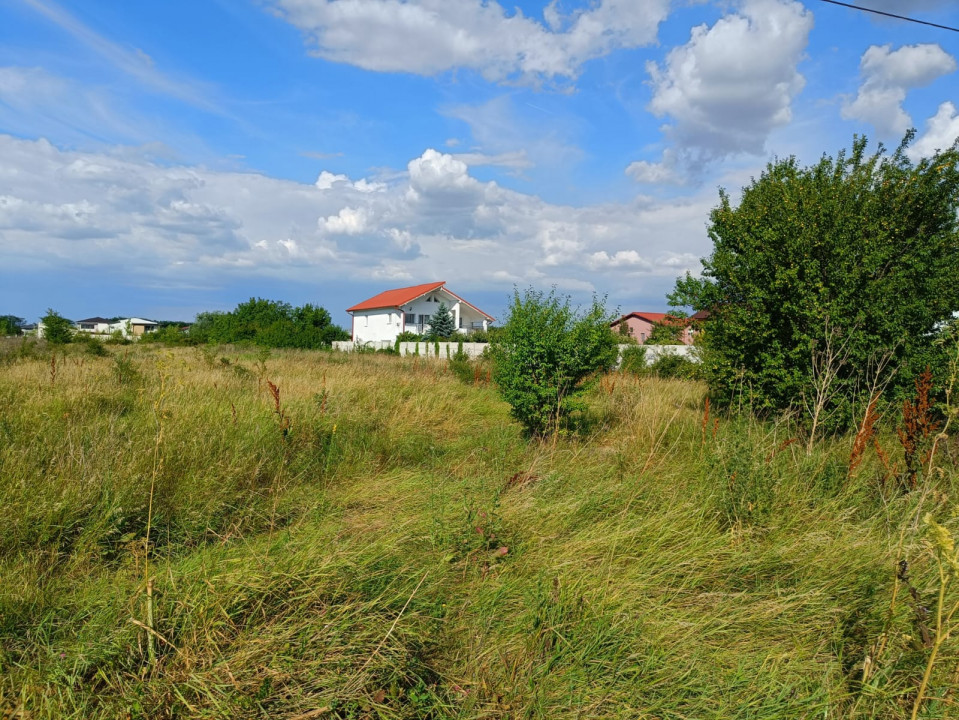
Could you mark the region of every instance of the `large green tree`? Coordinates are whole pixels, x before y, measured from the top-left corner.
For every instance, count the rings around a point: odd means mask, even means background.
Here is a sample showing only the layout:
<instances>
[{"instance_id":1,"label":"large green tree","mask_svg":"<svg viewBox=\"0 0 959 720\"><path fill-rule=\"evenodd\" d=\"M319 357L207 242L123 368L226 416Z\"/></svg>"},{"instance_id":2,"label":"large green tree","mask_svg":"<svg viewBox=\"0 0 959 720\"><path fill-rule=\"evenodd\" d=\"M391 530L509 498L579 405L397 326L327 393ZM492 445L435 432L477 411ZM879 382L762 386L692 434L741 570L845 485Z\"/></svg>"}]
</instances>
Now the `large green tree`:
<instances>
[{"instance_id":1,"label":"large green tree","mask_svg":"<svg viewBox=\"0 0 959 720\"><path fill-rule=\"evenodd\" d=\"M771 162L761 176L744 189L738 207L723 190L708 229L714 251L703 260L703 277L678 279L670 304L710 311L703 332L705 370L714 400L746 403L759 410L799 410L823 425L826 417L837 423L850 420L854 401L886 383L886 396L906 392L923 368L940 364L934 340L938 330L959 307L959 235L956 228L959 203L959 152L955 146L913 163L906 152L914 134L910 132L891 156L881 147L870 155L865 137L854 138L852 148L805 167L792 157Z\"/></svg>"},{"instance_id":2,"label":"large green tree","mask_svg":"<svg viewBox=\"0 0 959 720\"><path fill-rule=\"evenodd\" d=\"M501 394L511 407L513 417L522 423L530 434L541 436L556 431L565 415L584 406L576 399L586 388L589 380L612 367L617 359L617 337L608 329L613 319L599 300L595 299L588 310L580 312L571 307L569 297L528 289L522 295L515 291L504 325L496 335L491 347L494 364L493 376Z\"/></svg>"}]
</instances>

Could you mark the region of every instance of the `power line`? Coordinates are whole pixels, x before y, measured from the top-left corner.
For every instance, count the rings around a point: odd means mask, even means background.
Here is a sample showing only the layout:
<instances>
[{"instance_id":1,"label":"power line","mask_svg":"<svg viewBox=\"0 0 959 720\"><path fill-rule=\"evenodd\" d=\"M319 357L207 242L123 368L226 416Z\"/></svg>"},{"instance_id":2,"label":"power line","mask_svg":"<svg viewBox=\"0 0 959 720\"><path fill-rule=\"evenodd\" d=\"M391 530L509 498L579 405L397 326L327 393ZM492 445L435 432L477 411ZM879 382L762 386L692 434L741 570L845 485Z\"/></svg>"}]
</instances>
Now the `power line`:
<instances>
[{"instance_id":1,"label":"power line","mask_svg":"<svg viewBox=\"0 0 959 720\"><path fill-rule=\"evenodd\" d=\"M896 19L907 21L950 31L959 32L959 28L944 25L900 15L865 7L855 5L837 0L820 0L823 2L884 16Z\"/></svg>"}]
</instances>

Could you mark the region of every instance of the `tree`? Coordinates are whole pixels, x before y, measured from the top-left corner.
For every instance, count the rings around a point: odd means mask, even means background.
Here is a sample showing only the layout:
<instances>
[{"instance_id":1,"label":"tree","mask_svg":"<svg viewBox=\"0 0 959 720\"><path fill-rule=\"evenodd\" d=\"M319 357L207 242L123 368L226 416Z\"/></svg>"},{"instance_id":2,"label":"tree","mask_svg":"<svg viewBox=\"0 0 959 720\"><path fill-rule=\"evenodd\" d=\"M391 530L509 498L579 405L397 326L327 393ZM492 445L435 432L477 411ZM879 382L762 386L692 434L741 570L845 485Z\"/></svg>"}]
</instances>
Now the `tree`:
<instances>
[{"instance_id":1,"label":"tree","mask_svg":"<svg viewBox=\"0 0 959 720\"><path fill-rule=\"evenodd\" d=\"M915 133L911 131L890 157L882 146L868 156L866 138L854 138L852 149L802 168L794 157L770 163L763 174L744 189L737 208L724 190L712 214L708 230L714 249L704 262L703 278L679 278L669 303L711 312L703 327L703 367L714 399L729 405L743 398L758 410L814 409L819 423L840 425L851 420L853 405L870 388L886 382L893 395L904 396L927 365L937 368L944 363L933 341L938 330L959 307L959 234L956 227L959 204L959 151L956 146L913 164L905 152Z\"/></svg>"},{"instance_id":2,"label":"tree","mask_svg":"<svg viewBox=\"0 0 959 720\"><path fill-rule=\"evenodd\" d=\"M22 331L22 326L24 323L24 318L12 315L0 315L0 336L11 335L20 335Z\"/></svg>"},{"instance_id":3,"label":"tree","mask_svg":"<svg viewBox=\"0 0 959 720\"><path fill-rule=\"evenodd\" d=\"M233 343L245 341L268 347L284 347L306 349L329 347L333 341L349 339L349 334L332 323L329 313L324 308L307 303L301 307L293 307L289 303L258 298L252 298L247 302L239 304L233 311L199 313L190 333L190 340L198 342Z\"/></svg>"},{"instance_id":4,"label":"tree","mask_svg":"<svg viewBox=\"0 0 959 720\"><path fill-rule=\"evenodd\" d=\"M73 335L73 327L71 322L52 309L48 309L47 313L41 320L43 327L43 337L50 343L56 345L65 344L71 342Z\"/></svg>"},{"instance_id":5,"label":"tree","mask_svg":"<svg viewBox=\"0 0 959 720\"><path fill-rule=\"evenodd\" d=\"M491 347L494 364L493 376L504 399L510 404L512 414L531 435L542 436L556 431L564 417L584 406L577 398L588 386L588 381L613 367L617 359L617 338L609 329L612 318L598 299L594 298L592 306L585 313L571 309L569 297L558 296L554 290L549 293L528 289L522 295L515 291L504 325L496 335Z\"/></svg>"},{"instance_id":6,"label":"tree","mask_svg":"<svg viewBox=\"0 0 959 720\"><path fill-rule=\"evenodd\" d=\"M653 325L650 335L644 343L648 345L677 345L682 344L682 335L685 328L685 320L681 314L677 313L671 313L666 316L663 321Z\"/></svg>"},{"instance_id":7,"label":"tree","mask_svg":"<svg viewBox=\"0 0 959 720\"><path fill-rule=\"evenodd\" d=\"M438 308L429 320L430 328L428 335L428 339L448 339L456 333L456 325L453 317L445 303L441 302Z\"/></svg>"}]
</instances>

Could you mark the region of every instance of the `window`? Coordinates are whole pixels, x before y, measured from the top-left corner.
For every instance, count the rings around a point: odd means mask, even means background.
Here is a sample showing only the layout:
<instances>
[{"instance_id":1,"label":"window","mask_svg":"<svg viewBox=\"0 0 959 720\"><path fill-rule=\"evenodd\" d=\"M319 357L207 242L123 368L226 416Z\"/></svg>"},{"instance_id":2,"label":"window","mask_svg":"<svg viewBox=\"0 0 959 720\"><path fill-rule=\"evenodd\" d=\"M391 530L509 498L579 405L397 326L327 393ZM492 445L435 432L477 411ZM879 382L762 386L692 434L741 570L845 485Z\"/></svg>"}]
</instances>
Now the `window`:
<instances>
[{"instance_id":1,"label":"window","mask_svg":"<svg viewBox=\"0 0 959 720\"><path fill-rule=\"evenodd\" d=\"M419 314L419 323L422 325L427 325L429 320L430 315L425 315L421 314L420 316Z\"/></svg>"},{"instance_id":2,"label":"window","mask_svg":"<svg viewBox=\"0 0 959 720\"><path fill-rule=\"evenodd\" d=\"M415 314L411 313L405 313L405 323L408 324L415 324L416 320L415 319Z\"/></svg>"}]
</instances>

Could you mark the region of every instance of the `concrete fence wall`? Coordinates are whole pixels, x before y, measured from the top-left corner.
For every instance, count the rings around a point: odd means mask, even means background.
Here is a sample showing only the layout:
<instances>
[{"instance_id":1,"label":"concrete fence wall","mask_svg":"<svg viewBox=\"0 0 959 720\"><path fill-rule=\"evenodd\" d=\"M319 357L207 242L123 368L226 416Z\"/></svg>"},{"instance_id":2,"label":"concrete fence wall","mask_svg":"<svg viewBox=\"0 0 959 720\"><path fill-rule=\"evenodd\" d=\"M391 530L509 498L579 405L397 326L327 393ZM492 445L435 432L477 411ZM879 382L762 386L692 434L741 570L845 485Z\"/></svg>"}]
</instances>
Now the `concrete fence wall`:
<instances>
[{"instance_id":1,"label":"concrete fence wall","mask_svg":"<svg viewBox=\"0 0 959 720\"><path fill-rule=\"evenodd\" d=\"M438 342L439 356L436 355L434 342L421 341L419 342L401 342L399 346L399 354L405 356L412 356L418 353L420 357L437 357L443 360L453 356L457 353L459 345L457 342ZM465 354L472 358L479 357L488 346L488 343L474 343L464 342L462 347ZM351 341L334 341L332 345L334 350L349 352L355 351L357 344ZM377 342L359 343L363 348L385 349L394 347L394 343L389 341L375 341Z\"/></svg>"},{"instance_id":2,"label":"concrete fence wall","mask_svg":"<svg viewBox=\"0 0 959 720\"><path fill-rule=\"evenodd\" d=\"M442 360L455 355L458 349L458 342L439 342L439 356L436 356L434 342L422 341L418 342L401 342L399 348L400 355L411 356L418 353L420 357L437 357ZM693 362L699 362L697 347L688 345L644 345L647 366L665 355L676 355L685 357ZM480 357L488 346L488 343L471 343L463 342L463 351L471 358ZM350 341L334 341L333 350L348 352L356 350L357 343ZM377 341L358 344L364 348L385 349L393 347L394 343L387 341ZM625 350L633 345L618 345L620 362Z\"/></svg>"},{"instance_id":3,"label":"concrete fence wall","mask_svg":"<svg viewBox=\"0 0 959 720\"><path fill-rule=\"evenodd\" d=\"M644 345L646 365L650 365L660 358L666 355L676 355L685 357L692 362L700 362L696 346L688 345ZM619 360L617 364L621 363L623 353L627 348L636 346L625 344L619 346Z\"/></svg>"}]
</instances>

